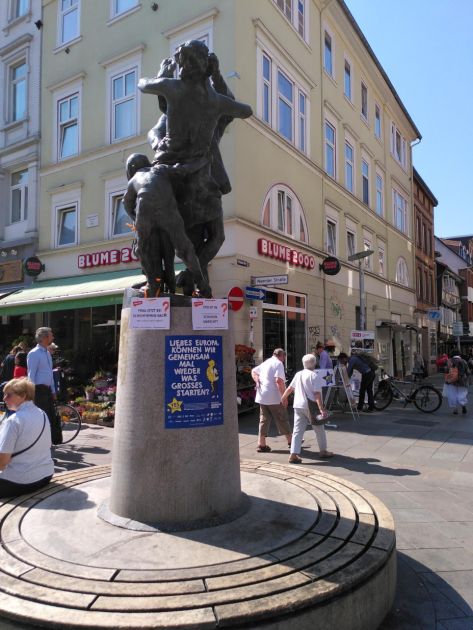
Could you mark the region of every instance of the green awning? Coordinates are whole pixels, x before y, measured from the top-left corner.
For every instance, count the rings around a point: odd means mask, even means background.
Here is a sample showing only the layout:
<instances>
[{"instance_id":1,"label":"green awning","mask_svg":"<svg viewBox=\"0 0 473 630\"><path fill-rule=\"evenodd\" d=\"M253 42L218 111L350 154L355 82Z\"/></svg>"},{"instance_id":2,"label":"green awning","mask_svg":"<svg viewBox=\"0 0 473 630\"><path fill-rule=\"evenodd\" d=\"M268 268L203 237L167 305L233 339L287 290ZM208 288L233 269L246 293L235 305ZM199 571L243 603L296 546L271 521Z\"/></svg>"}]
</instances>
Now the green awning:
<instances>
[{"instance_id":1,"label":"green awning","mask_svg":"<svg viewBox=\"0 0 473 630\"><path fill-rule=\"evenodd\" d=\"M124 290L134 284L146 281L140 269L93 274L41 281L36 281L32 286L5 296L0 302L0 316L7 315L21 315L31 313L73 309L118 304L122 303Z\"/></svg>"}]
</instances>

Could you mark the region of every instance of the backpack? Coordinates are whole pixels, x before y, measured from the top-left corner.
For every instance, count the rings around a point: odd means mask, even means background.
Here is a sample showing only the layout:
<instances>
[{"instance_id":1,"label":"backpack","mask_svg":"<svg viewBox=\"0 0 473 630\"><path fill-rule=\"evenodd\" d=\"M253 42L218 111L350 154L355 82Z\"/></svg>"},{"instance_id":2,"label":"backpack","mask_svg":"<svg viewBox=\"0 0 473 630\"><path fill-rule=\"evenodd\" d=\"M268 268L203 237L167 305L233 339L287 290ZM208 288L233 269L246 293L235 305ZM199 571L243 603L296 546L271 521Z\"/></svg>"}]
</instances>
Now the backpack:
<instances>
[{"instance_id":1,"label":"backpack","mask_svg":"<svg viewBox=\"0 0 473 630\"><path fill-rule=\"evenodd\" d=\"M375 371L377 370L379 366L377 360L372 355L365 353L357 353L357 356L361 358L363 362L367 364L370 368L371 370Z\"/></svg>"}]
</instances>

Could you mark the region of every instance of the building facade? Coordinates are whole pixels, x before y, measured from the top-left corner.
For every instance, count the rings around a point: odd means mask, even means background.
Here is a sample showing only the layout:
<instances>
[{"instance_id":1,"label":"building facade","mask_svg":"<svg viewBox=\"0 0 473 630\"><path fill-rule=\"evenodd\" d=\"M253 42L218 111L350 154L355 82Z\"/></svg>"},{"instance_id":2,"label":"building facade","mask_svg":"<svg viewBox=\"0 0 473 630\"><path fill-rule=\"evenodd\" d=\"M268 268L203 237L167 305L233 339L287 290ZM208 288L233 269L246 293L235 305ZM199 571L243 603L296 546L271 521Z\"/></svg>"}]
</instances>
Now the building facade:
<instances>
[{"instance_id":1,"label":"building facade","mask_svg":"<svg viewBox=\"0 0 473 630\"><path fill-rule=\"evenodd\" d=\"M38 187L39 181L40 113L41 3L30 0L4 0L0 6L0 120L0 294L5 295L29 285L34 279L25 273L24 261L35 254L37 250L38 222ZM0 346L13 338L31 332L31 317L21 313L14 316L2 315L0 333Z\"/></svg>"},{"instance_id":2,"label":"building facade","mask_svg":"<svg viewBox=\"0 0 473 630\"><path fill-rule=\"evenodd\" d=\"M437 297L436 268L434 246L434 208L438 205L438 201L415 168L413 168L413 182L415 241L416 262L417 324L419 332L419 346L418 351L422 354L424 361L430 372L435 371L435 360L437 356L437 332L439 315Z\"/></svg>"},{"instance_id":3,"label":"building facade","mask_svg":"<svg viewBox=\"0 0 473 630\"><path fill-rule=\"evenodd\" d=\"M43 0L41 214L38 253L46 269L32 291L3 299L3 310L33 308L41 299L38 320L53 325L67 343L87 351L107 327L101 325L118 320L123 288L141 278L139 264L131 254L132 235L120 200L126 185L125 160L132 151L153 155L145 137L160 115L156 98L141 95L136 86L139 76L155 76L160 60L171 55L182 41L199 38L218 54L223 75L236 98L253 106L254 116L244 121L234 121L222 138L221 149L233 188L223 199L226 241L209 269L215 297L226 297L231 286L249 287L254 277L267 277L264 299L250 302L232 316L236 342L254 344L257 361L267 356L276 345L287 348L289 368L299 368L302 355L320 339L333 338L338 346L349 349L351 331L360 325L359 267L347 259L356 252L373 251L363 262L367 329L376 332L376 351L385 369L402 374L409 373L416 344L416 310L411 143L421 136L344 2L261 0L252 4L232 0L189 2L183 0L149 5L139 0L108 0L92 5L82 0ZM341 271L335 276L324 275L319 266L329 254L341 260Z\"/></svg>"},{"instance_id":4,"label":"building facade","mask_svg":"<svg viewBox=\"0 0 473 630\"><path fill-rule=\"evenodd\" d=\"M465 352L470 350L473 343L473 235L466 235L464 236L455 236L442 239L444 243L462 259L458 270L459 274L463 281L463 289L461 295L461 317L463 324L463 333L461 341L462 346L465 346Z\"/></svg>"}]
</instances>

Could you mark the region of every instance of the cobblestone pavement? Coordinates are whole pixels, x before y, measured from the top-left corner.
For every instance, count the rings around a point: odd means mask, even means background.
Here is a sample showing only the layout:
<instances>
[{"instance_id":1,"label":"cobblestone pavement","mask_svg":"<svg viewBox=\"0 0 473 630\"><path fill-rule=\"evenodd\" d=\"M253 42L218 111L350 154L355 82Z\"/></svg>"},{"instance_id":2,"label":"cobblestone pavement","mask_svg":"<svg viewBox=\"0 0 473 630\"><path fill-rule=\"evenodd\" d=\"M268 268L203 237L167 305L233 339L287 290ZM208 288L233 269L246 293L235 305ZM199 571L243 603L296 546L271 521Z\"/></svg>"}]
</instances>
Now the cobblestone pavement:
<instances>
[{"instance_id":1,"label":"cobblestone pavement","mask_svg":"<svg viewBox=\"0 0 473 630\"><path fill-rule=\"evenodd\" d=\"M385 411L360 415L360 422L354 422L349 414L334 414L335 429L328 429L329 448L337 454L332 460L318 459L314 433L308 430L305 436L302 467L321 470L362 486L380 498L392 512L396 526L398 557L398 588L394 607L381 626L381 630L433 629L438 630L473 630L473 398L467 415L452 416L445 403L435 414L424 414L409 406L405 409L395 402ZM74 443L56 449L57 472L110 463L113 428L91 426L84 429ZM253 412L239 417L241 457L247 459L287 463L288 451L284 437L268 437L268 443L272 449L271 453L263 454L256 453L258 416ZM17 624L0 622L0 629L19 628ZM435 376L429 380L441 388L441 376Z\"/></svg>"}]
</instances>

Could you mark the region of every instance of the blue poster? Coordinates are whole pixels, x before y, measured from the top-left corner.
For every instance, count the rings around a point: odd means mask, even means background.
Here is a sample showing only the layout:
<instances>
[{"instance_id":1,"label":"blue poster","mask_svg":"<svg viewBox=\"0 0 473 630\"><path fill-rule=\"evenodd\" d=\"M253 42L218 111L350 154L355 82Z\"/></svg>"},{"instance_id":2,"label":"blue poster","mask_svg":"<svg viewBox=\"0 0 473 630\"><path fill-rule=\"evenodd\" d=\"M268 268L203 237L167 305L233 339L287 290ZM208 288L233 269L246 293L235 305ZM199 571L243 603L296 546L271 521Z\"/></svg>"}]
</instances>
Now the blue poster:
<instances>
[{"instance_id":1,"label":"blue poster","mask_svg":"<svg viewBox=\"0 0 473 630\"><path fill-rule=\"evenodd\" d=\"M166 336L165 351L165 428L189 428L220 425L224 423L223 410L223 375L222 336L193 335L189 336Z\"/></svg>"}]
</instances>

